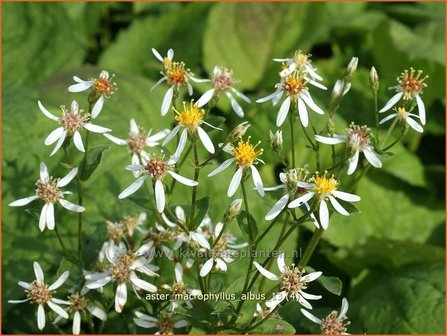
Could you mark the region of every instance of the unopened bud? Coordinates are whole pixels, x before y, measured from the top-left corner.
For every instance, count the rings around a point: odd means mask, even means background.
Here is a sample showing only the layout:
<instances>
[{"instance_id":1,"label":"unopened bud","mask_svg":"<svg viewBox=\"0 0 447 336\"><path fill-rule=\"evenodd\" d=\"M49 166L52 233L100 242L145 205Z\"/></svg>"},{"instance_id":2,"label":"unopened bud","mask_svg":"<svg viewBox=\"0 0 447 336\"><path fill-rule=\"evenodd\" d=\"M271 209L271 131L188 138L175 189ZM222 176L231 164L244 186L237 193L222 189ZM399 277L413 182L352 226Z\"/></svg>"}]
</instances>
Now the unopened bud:
<instances>
[{"instance_id":1,"label":"unopened bud","mask_svg":"<svg viewBox=\"0 0 447 336\"><path fill-rule=\"evenodd\" d=\"M347 77L351 77L356 70L358 65L358 59L357 57L353 57L350 61L347 67L347 69L346 73Z\"/></svg>"},{"instance_id":2,"label":"unopened bud","mask_svg":"<svg viewBox=\"0 0 447 336\"><path fill-rule=\"evenodd\" d=\"M245 134L247 130L251 125L246 121L245 121L235 127L231 132L228 137L229 141L232 141L245 135Z\"/></svg>"},{"instance_id":3,"label":"unopened bud","mask_svg":"<svg viewBox=\"0 0 447 336\"><path fill-rule=\"evenodd\" d=\"M335 132L335 124L332 119L333 118L329 118L327 122L327 128L329 133L332 134Z\"/></svg>"},{"instance_id":4,"label":"unopened bud","mask_svg":"<svg viewBox=\"0 0 447 336\"><path fill-rule=\"evenodd\" d=\"M275 153L280 153L282 149L283 143L282 131L281 130L277 130L274 134L270 129L269 138L269 143Z\"/></svg>"},{"instance_id":5,"label":"unopened bud","mask_svg":"<svg viewBox=\"0 0 447 336\"><path fill-rule=\"evenodd\" d=\"M331 98L331 102L334 102L341 98L344 84L343 80L337 80L332 91Z\"/></svg>"},{"instance_id":6,"label":"unopened bud","mask_svg":"<svg viewBox=\"0 0 447 336\"><path fill-rule=\"evenodd\" d=\"M373 91L377 91L379 87L379 78L376 70L374 66L371 68L370 75L370 84L371 88Z\"/></svg>"},{"instance_id":7,"label":"unopened bud","mask_svg":"<svg viewBox=\"0 0 447 336\"><path fill-rule=\"evenodd\" d=\"M224 216L224 219L225 223L228 223L238 215L241 209L242 203L242 199L237 199L233 201L228 208Z\"/></svg>"}]
</instances>

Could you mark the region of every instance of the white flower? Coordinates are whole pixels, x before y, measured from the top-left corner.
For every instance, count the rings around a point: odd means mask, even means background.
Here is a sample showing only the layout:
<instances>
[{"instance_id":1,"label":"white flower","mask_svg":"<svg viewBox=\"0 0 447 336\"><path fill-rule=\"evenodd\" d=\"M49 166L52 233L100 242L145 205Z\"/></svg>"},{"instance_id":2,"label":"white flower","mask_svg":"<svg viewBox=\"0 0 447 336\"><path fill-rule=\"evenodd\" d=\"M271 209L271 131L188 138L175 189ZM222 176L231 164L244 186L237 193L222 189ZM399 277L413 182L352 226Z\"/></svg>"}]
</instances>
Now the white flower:
<instances>
[{"instance_id":1,"label":"white flower","mask_svg":"<svg viewBox=\"0 0 447 336\"><path fill-rule=\"evenodd\" d=\"M320 325L321 330L322 334L339 335L350 335L345 331L347 331L347 327L350 323L349 321L345 321L347 318L346 314L348 310L349 306L347 299L343 298L340 312L338 315L337 311L332 311L326 318L322 319L316 317L305 309L301 309L302 314L310 320Z\"/></svg>"},{"instance_id":2,"label":"white flower","mask_svg":"<svg viewBox=\"0 0 447 336\"><path fill-rule=\"evenodd\" d=\"M139 297L138 291L142 289L149 292L157 292L157 287L150 283L138 277L136 272L140 272L152 277L158 277L157 271L159 267L149 264L147 260L143 255L147 252L148 246L146 245L141 246L136 252L128 251L124 243L121 242L117 245L113 244L109 249L106 249L106 256L110 266L103 272L85 274L86 283L85 287L89 289L94 289L101 288L111 282L117 283L115 299L115 310L120 314L127 300L127 283L131 284L135 294Z\"/></svg>"},{"instance_id":3,"label":"white flower","mask_svg":"<svg viewBox=\"0 0 447 336\"><path fill-rule=\"evenodd\" d=\"M337 190L338 184L337 180L332 176L328 178L326 173L321 177L318 172L309 180L313 183L302 182L298 182L298 186L309 189L308 192L289 203L288 207L293 208L297 207L304 203L310 201L313 197L317 205L319 205L319 218L322 229L327 230L329 223L329 212L326 201L328 199L336 211L342 215L349 216L349 212L344 209L336 199L337 198L350 202L356 202L360 201L360 197L356 195Z\"/></svg>"},{"instance_id":4,"label":"white flower","mask_svg":"<svg viewBox=\"0 0 447 336\"><path fill-rule=\"evenodd\" d=\"M142 234L147 234L147 229L142 228L142 226L146 220L148 215L144 212L142 212L135 216L124 216L122 220L123 223L126 230L126 232L129 237L133 237L134 233L135 229L136 230Z\"/></svg>"},{"instance_id":5,"label":"white flower","mask_svg":"<svg viewBox=\"0 0 447 336\"><path fill-rule=\"evenodd\" d=\"M42 232L47 226L49 230L53 230L55 226L54 209L54 204L57 202L69 211L80 212L86 211L84 207L71 203L64 198L64 194L71 194L71 192L65 191L61 191L60 188L65 186L71 182L75 177L78 171L78 168L74 168L64 177L60 179L51 177L49 176L48 169L44 162L41 162L40 167L40 178L36 183L37 186L36 191L36 195L17 200L9 204L9 206L24 206L37 199L42 199L45 203L40 214L39 224L39 228Z\"/></svg>"},{"instance_id":6,"label":"white flower","mask_svg":"<svg viewBox=\"0 0 447 336\"><path fill-rule=\"evenodd\" d=\"M44 305L46 305L56 313L64 318L68 318L67 312L58 305L61 304L69 304L69 302L63 300L57 299L53 297L54 292L66 281L69 275L69 271L65 271L53 284L49 286L44 283L44 275L41 267L38 262L34 262L33 265L36 279L30 283L19 281L18 284L20 287L24 288L27 298L22 300L9 300L8 303L21 303L30 301L33 303L38 305L37 316L37 322L39 330L42 330L45 326L45 320L46 322Z\"/></svg>"},{"instance_id":7,"label":"white flower","mask_svg":"<svg viewBox=\"0 0 447 336\"><path fill-rule=\"evenodd\" d=\"M200 273L200 277L206 277L213 268L215 266L217 270L225 272L227 271L227 263L231 263L236 259L234 259L238 252L233 249L240 249L249 245L247 243L239 244L235 244L236 240L236 237L228 233L222 233L223 227L223 223L219 222L215 226L213 234L213 241L215 242L213 248L209 250L209 259L205 262L201 268ZM220 238L217 240L218 236Z\"/></svg>"},{"instance_id":8,"label":"white flower","mask_svg":"<svg viewBox=\"0 0 447 336\"><path fill-rule=\"evenodd\" d=\"M72 332L75 335L79 335L81 330L81 318L82 314L86 315L86 311L104 322L107 318L106 312L100 308L91 304L88 304L88 300L83 296L78 293L74 293L69 296L68 301L69 306L64 310L74 314L73 315L73 319ZM63 317L59 316L55 319L54 323L58 323Z\"/></svg>"},{"instance_id":9,"label":"white flower","mask_svg":"<svg viewBox=\"0 0 447 336\"><path fill-rule=\"evenodd\" d=\"M106 133L103 135L113 142L118 145L127 145L130 153L132 154L131 163L132 165L145 164L143 158L148 155L144 149L147 145L147 147L155 147L159 145L159 141L166 137L170 130L165 129L151 136L152 129L146 134L143 128L139 127L136 123L134 119L130 119L130 128L129 135L127 139L121 139L114 136L108 133Z\"/></svg>"},{"instance_id":10,"label":"white flower","mask_svg":"<svg viewBox=\"0 0 447 336\"><path fill-rule=\"evenodd\" d=\"M250 104L250 99L246 96L237 90L233 87L238 81L233 78L233 71L226 68L222 66L215 66L213 70L213 74L211 80L213 87L207 91L201 96L197 102L197 106L201 107L208 103L213 97L219 97L224 93L230 101L232 108L236 114L240 117L244 117L244 112L243 110L232 94L231 91L244 101Z\"/></svg>"},{"instance_id":11,"label":"white flower","mask_svg":"<svg viewBox=\"0 0 447 336\"><path fill-rule=\"evenodd\" d=\"M228 189L227 194L228 197L232 197L237 190L242 180L244 169L249 168L251 169L252 179L256 189L260 196L264 197L264 192L263 183L259 172L255 166L259 162L264 162L258 158L262 154L263 150L262 149L258 151L256 149L260 142L259 141L256 145L250 144L250 137L244 142L241 138L236 147L230 146L225 146L224 151L233 155L233 158L224 161L220 166L207 175L209 177L213 176L228 168L235 161L238 168L233 176Z\"/></svg>"},{"instance_id":12,"label":"white flower","mask_svg":"<svg viewBox=\"0 0 447 336\"><path fill-rule=\"evenodd\" d=\"M172 61L174 54L173 50L169 49L168 53L168 57L162 58L158 51L152 49L153 52L157 59L163 63L164 70L160 73L164 76L151 88L151 91L160 84L165 81L167 81L169 88L164 96L161 108L161 115L163 116L167 114L171 105L173 97L177 95L179 88L186 85L190 97L193 93L193 88L189 81L190 80L198 83L205 82L208 80L196 79L189 69L185 68L185 64L182 62L176 62Z\"/></svg>"},{"instance_id":13,"label":"white flower","mask_svg":"<svg viewBox=\"0 0 447 336\"><path fill-rule=\"evenodd\" d=\"M324 114L323 110L315 104L308 91L307 83L311 80L300 72L296 70L281 78L281 81L276 86L276 91L269 95L256 101L258 103L265 102L271 100L274 106L277 104L285 92L286 96L279 110L276 122L276 126L280 127L284 122L290 110L292 104L295 106L303 126L307 128L309 119L306 105L315 112L319 114Z\"/></svg>"},{"instance_id":14,"label":"white flower","mask_svg":"<svg viewBox=\"0 0 447 336\"><path fill-rule=\"evenodd\" d=\"M424 129L412 118L420 118L419 116L412 113L405 111L407 110L403 107L398 107L393 110L396 112L389 115L380 121L380 125L396 117L402 122L408 124L411 128L417 132L422 133Z\"/></svg>"},{"instance_id":15,"label":"white flower","mask_svg":"<svg viewBox=\"0 0 447 336\"><path fill-rule=\"evenodd\" d=\"M397 79L399 84L395 86L389 88L390 90L394 89L397 93L391 98L379 112L380 113L384 112L390 109L398 103L402 98L404 101L407 101L415 99L418 107L419 113L419 117L423 126L424 124L425 126L426 120L425 106L420 96L423 92L423 89L427 86L424 81L429 76L421 77L423 71L421 70L416 71L412 68L410 68L410 72L406 69Z\"/></svg>"},{"instance_id":16,"label":"white flower","mask_svg":"<svg viewBox=\"0 0 447 336\"><path fill-rule=\"evenodd\" d=\"M293 265L290 267L286 267L284 257L284 253L280 253L277 259L277 265L281 275L275 275L256 262L252 262L262 275L268 279L274 281L278 281L280 286L281 291L275 295L272 299L266 302L266 306L271 309L273 309L284 300L288 300L290 298L295 300L308 309L312 309L311 304L306 300L318 300L322 296L309 294L303 291L307 286L308 283L313 281L321 276L322 272L314 272L304 275L304 270L296 267Z\"/></svg>"},{"instance_id":17,"label":"white flower","mask_svg":"<svg viewBox=\"0 0 447 336\"><path fill-rule=\"evenodd\" d=\"M333 137L327 137L318 135L314 136L316 140L322 143L333 145L342 143L346 143L352 156L348 159L349 163L347 175L353 174L357 167L359 158L359 153L362 152L369 163L374 167L381 168L382 164L371 143L372 134L370 130L367 126L359 126L352 123L346 130L346 135L338 135L334 134Z\"/></svg>"},{"instance_id":18,"label":"white flower","mask_svg":"<svg viewBox=\"0 0 447 336\"><path fill-rule=\"evenodd\" d=\"M100 72L99 78L95 78L90 80L83 80L76 76L73 77L74 81L78 83L71 85L68 89L69 91L74 93L78 92L82 92L87 90L93 87L93 93L96 100L91 112L91 118L94 119L99 115L102 109L104 104L105 98L107 98L116 91L116 83L112 82L114 75L110 76L107 71L104 70Z\"/></svg>"},{"instance_id":19,"label":"white flower","mask_svg":"<svg viewBox=\"0 0 447 336\"><path fill-rule=\"evenodd\" d=\"M175 110L176 115L175 119L178 123L166 137L162 145L164 146L177 135L181 128L183 128L177 148L173 156L174 160L178 161L179 158L185 147L188 135L194 140L198 137L207 151L212 154L216 151L210 138L206 132L201 126L202 123L214 128L214 127L203 120L205 114L204 110L199 109L191 100L189 109L184 101L183 106L183 110L180 112Z\"/></svg>"},{"instance_id":20,"label":"white flower","mask_svg":"<svg viewBox=\"0 0 447 336\"><path fill-rule=\"evenodd\" d=\"M62 114L62 118L58 118L47 110L39 100L38 105L43 114L50 119L55 121L61 125L50 133L45 140L44 143L48 146L56 142L56 144L50 156L54 155L61 147L67 137L72 138L77 149L82 152L85 152L85 150L81 135L79 131L83 129L96 133L104 133L109 132L112 130L88 122L89 118L88 114L80 113L79 106L76 101L72 101L70 111L65 108L65 106L61 106Z\"/></svg>"},{"instance_id":21,"label":"white flower","mask_svg":"<svg viewBox=\"0 0 447 336\"><path fill-rule=\"evenodd\" d=\"M284 189L288 192L281 197L269 211L265 216L265 220L272 220L278 216L283 210L289 202L290 198L296 197L304 194L308 190L300 186L299 183L305 181L308 174L307 170L301 168L297 169L293 168L295 169L291 169L285 173L280 173L279 176L282 184L274 187L265 188L266 191L272 191L280 189ZM319 228L319 224L317 220L312 213L310 216L314 222L317 228ZM311 208L306 201L303 205L308 212Z\"/></svg>"},{"instance_id":22,"label":"white flower","mask_svg":"<svg viewBox=\"0 0 447 336\"><path fill-rule=\"evenodd\" d=\"M187 233L182 230L177 224L173 222L162 212L162 217L166 224L177 231L175 235L176 241L174 246L174 250L179 249L183 243L190 244L194 242L206 249L210 249L210 245L202 232L198 230L194 231L190 231ZM186 226L186 216L184 211L182 207L176 205L175 212L177 219L177 221ZM199 226L204 222L202 222Z\"/></svg>"},{"instance_id":23,"label":"white flower","mask_svg":"<svg viewBox=\"0 0 447 336\"><path fill-rule=\"evenodd\" d=\"M152 178L154 185L154 189L157 211L161 213L164 211L165 205L165 191L163 181L167 173L179 182L185 185L193 187L198 185L198 182L186 178L176 173L172 170L177 160L172 159L172 158L166 161L161 157L148 157L146 166L138 165L132 165L126 166L126 169L138 172L143 175L139 177L127 188L118 196L119 200L125 198L137 191L143 184L146 179L150 177Z\"/></svg>"},{"instance_id":24,"label":"white flower","mask_svg":"<svg viewBox=\"0 0 447 336\"><path fill-rule=\"evenodd\" d=\"M154 335L174 335L174 328L182 328L188 326L188 322L185 320L177 320L179 319L171 314L162 315L157 318L148 315L137 311L135 313L136 318L134 318L134 323L139 326L143 328L155 328L159 330Z\"/></svg>"},{"instance_id":25,"label":"white flower","mask_svg":"<svg viewBox=\"0 0 447 336\"><path fill-rule=\"evenodd\" d=\"M189 300L186 300L182 297L189 296L187 297L196 296L202 294L200 290L196 289L191 289L187 287L183 280L183 267L178 261L175 266L175 282L171 285L164 284L161 287L168 290L172 293L170 300L170 311L174 311L180 304L183 300L187 306L187 307L191 308L192 306Z\"/></svg>"}]
</instances>

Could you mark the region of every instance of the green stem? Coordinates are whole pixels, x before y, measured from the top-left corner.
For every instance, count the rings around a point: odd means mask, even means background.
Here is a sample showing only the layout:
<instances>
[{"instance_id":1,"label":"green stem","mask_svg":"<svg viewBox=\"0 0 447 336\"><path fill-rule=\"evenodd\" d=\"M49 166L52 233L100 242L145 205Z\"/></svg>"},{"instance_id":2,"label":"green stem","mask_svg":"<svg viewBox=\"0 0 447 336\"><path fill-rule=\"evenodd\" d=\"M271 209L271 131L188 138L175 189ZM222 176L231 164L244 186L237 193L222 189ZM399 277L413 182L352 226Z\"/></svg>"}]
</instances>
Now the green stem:
<instances>
[{"instance_id":1,"label":"green stem","mask_svg":"<svg viewBox=\"0 0 447 336\"><path fill-rule=\"evenodd\" d=\"M196 272L198 279L199 284L201 292L203 293L201 294L205 294L205 290L203 282L203 278L200 275L199 263L197 261L195 264Z\"/></svg>"},{"instance_id":2,"label":"green stem","mask_svg":"<svg viewBox=\"0 0 447 336\"><path fill-rule=\"evenodd\" d=\"M315 230L313 235L308 245L307 246L302 258L301 259L298 264L300 266L304 268L307 264L311 257L324 231L324 230L320 228Z\"/></svg>"},{"instance_id":3,"label":"green stem","mask_svg":"<svg viewBox=\"0 0 447 336\"><path fill-rule=\"evenodd\" d=\"M64 254L66 259L69 260L70 260L70 258L64 243L60 235L58 230L58 226L56 224L54 230L57 238Z\"/></svg>"},{"instance_id":4,"label":"green stem","mask_svg":"<svg viewBox=\"0 0 447 336\"><path fill-rule=\"evenodd\" d=\"M376 128L376 141L379 142L379 120L378 103L378 99L377 90L373 90L374 109L375 114Z\"/></svg>"},{"instance_id":5,"label":"green stem","mask_svg":"<svg viewBox=\"0 0 447 336\"><path fill-rule=\"evenodd\" d=\"M289 119L290 125L291 146L292 162L292 168L294 168L296 167L295 148L295 140L294 121L294 112L293 108L292 111L290 111Z\"/></svg>"},{"instance_id":6,"label":"green stem","mask_svg":"<svg viewBox=\"0 0 447 336\"><path fill-rule=\"evenodd\" d=\"M192 145L191 144L183 155L182 159L176 165L175 169L177 173L179 173L183 165L192 149ZM173 191L177 181L176 179L172 179L172 181L169 189L171 193L171 195Z\"/></svg>"},{"instance_id":7,"label":"green stem","mask_svg":"<svg viewBox=\"0 0 447 336\"><path fill-rule=\"evenodd\" d=\"M250 245L252 245L254 240L252 229L250 223L250 214L249 210L248 199L245 186L245 175L242 179L241 185L243 196L244 204L246 212L246 217L248 229L249 233Z\"/></svg>"},{"instance_id":8,"label":"green stem","mask_svg":"<svg viewBox=\"0 0 447 336\"><path fill-rule=\"evenodd\" d=\"M397 117L396 117L388 130L388 131L379 148L381 150L383 150L383 148L386 142L394 129L398 122L399 121Z\"/></svg>"},{"instance_id":9,"label":"green stem","mask_svg":"<svg viewBox=\"0 0 447 336\"><path fill-rule=\"evenodd\" d=\"M256 239L255 244L256 247L259 243L268 233L273 227L276 223L280 216L279 214L275 219L273 219L269 225L260 236ZM288 217L290 214L291 213L288 213Z\"/></svg>"},{"instance_id":10,"label":"green stem","mask_svg":"<svg viewBox=\"0 0 447 336\"><path fill-rule=\"evenodd\" d=\"M195 141L192 145L193 146L194 160L195 169L194 172L194 181L198 182L200 170L200 166L198 156L197 145ZM193 186L191 204L191 210L188 227L191 227L192 223L194 219L196 205L197 191L197 185Z\"/></svg>"},{"instance_id":11,"label":"green stem","mask_svg":"<svg viewBox=\"0 0 447 336\"><path fill-rule=\"evenodd\" d=\"M280 307L280 305L277 305L272 311L260 321L251 326L249 325L246 331L248 331L247 332L255 329L261 325L266 321L270 318L269 317L273 315Z\"/></svg>"}]
</instances>

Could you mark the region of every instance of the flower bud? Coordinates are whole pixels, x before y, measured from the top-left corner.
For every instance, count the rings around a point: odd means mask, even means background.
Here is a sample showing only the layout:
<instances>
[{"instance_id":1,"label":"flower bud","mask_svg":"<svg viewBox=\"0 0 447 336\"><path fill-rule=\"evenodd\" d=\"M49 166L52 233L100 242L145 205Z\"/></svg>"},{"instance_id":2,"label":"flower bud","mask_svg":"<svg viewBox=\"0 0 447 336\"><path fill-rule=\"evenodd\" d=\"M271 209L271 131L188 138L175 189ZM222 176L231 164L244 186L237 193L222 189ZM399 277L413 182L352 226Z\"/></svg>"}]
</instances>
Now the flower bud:
<instances>
[{"instance_id":1,"label":"flower bud","mask_svg":"<svg viewBox=\"0 0 447 336\"><path fill-rule=\"evenodd\" d=\"M245 121L235 127L231 132L228 137L228 138L230 142L234 140L244 136L247 130L251 125L246 121Z\"/></svg>"},{"instance_id":2,"label":"flower bud","mask_svg":"<svg viewBox=\"0 0 447 336\"><path fill-rule=\"evenodd\" d=\"M283 143L282 131L281 130L277 130L274 134L270 129L269 138L269 143L275 153L280 153L282 149Z\"/></svg>"},{"instance_id":3,"label":"flower bud","mask_svg":"<svg viewBox=\"0 0 447 336\"><path fill-rule=\"evenodd\" d=\"M377 91L379 87L379 78L376 70L374 66L372 66L370 73L370 78L369 76L370 82L370 86L373 91Z\"/></svg>"},{"instance_id":4,"label":"flower bud","mask_svg":"<svg viewBox=\"0 0 447 336\"><path fill-rule=\"evenodd\" d=\"M351 77L356 70L358 65L358 59L357 57L353 57L350 61L347 67L347 69L346 73L347 77Z\"/></svg>"},{"instance_id":5,"label":"flower bud","mask_svg":"<svg viewBox=\"0 0 447 336\"><path fill-rule=\"evenodd\" d=\"M224 216L224 222L227 223L231 221L233 219L238 215L241 209L242 203L242 199L237 199L233 201L228 208Z\"/></svg>"},{"instance_id":6,"label":"flower bud","mask_svg":"<svg viewBox=\"0 0 447 336\"><path fill-rule=\"evenodd\" d=\"M331 98L331 102L334 102L341 98L344 84L343 80L337 80L332 91Z\"/></svg>"}]
</instances>

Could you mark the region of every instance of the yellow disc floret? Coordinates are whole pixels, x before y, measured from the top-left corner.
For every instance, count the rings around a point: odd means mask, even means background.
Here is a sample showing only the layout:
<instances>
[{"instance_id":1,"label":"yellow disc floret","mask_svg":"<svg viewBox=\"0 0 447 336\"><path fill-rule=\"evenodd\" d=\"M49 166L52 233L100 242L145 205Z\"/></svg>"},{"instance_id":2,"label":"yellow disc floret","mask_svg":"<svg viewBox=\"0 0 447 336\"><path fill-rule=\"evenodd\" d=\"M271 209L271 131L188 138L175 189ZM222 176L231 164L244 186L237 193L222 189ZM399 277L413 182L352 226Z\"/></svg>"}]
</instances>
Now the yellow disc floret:
<instances>
[{"instance_id":1,"label":"yellow disc floret","mask_svg":"<svg viewBox=\"0 0 447 336\"><path fill-rule=\"evenodd\" d=\"M331 195L332 192L337 189L338 183L336 179L333 176L327 177L327 172L322 176L320 176L319 173L315 173L317 174L312 178L315 184L315 191L318 195L320 199L321 200L322 200Z\"/></svg>"},{"instance_id":2,"label":"yellow disc floret","mask_svg":"<svg viewBox=\"0 0 447 336\"><path fill-rule=\"evenodd\" d=\"M305 90L305 84L300 74L296 69L295 71L285 77L281 86L281 89L289 95L289 96L294 97L298 96L301 92Z\"/></svg>"},{"instance_id":3,"label":"yellow disc floret","mask_svg":"<svg viewBox=\"0 0 447 336\"><path fill-rule=\"evenodd\" d=\"M250 144L250 137L248 137L247 141L244 142L242 139L239 141L237 146L233 148L232 153L234 156L239 167L243 167L252 165L255 160L263 153L263 148L257 151L256 148L260 143L259 141L256 145Z\"/></svg>"},{"instance_id":4,"label":"yellow disc floret","mask_svg":"<svg viewBox=\"0 0 447 336\"><path fill-rule=\"evenodd\" d=\"M186 127L190 130L194 130L203 122L204 114L205 113L203 109L199 109L196 105L195 106L192 99L188 108L185 102L183 102L183 111L179 112L175 110L176 114L175 118L178 123Z\"/></svg>"}]
</instances>

